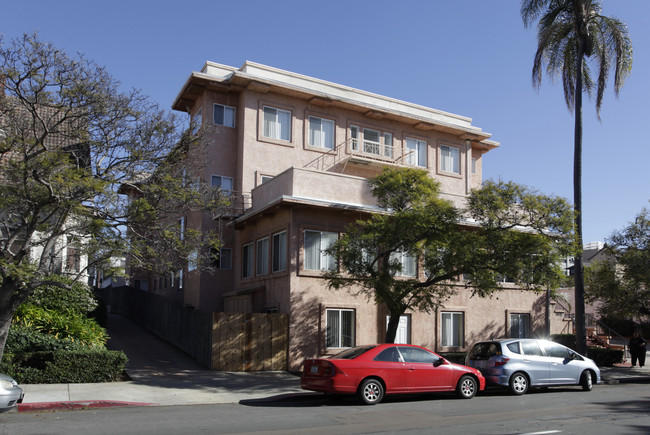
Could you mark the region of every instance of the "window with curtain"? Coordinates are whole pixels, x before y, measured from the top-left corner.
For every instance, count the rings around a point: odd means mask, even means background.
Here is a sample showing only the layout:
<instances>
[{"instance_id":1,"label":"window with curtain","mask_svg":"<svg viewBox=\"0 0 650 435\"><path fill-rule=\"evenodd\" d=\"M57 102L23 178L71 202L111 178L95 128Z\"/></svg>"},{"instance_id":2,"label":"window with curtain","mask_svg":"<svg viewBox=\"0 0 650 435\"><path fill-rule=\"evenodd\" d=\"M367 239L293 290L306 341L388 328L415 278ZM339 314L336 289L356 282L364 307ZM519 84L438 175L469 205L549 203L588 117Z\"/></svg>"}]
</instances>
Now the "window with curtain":
<instances>
[{"instance_id":1,"label":"window with curtain","mask_svg":"<svg viewBox=\"0 0 650 435\"><path fill-rule=\"evenodd\" d=\"M427 167L427 143L424 141L411 138L406 138L407 158L406 163L410 165L423 167Z\"/></svg>"},{"instance_id":2,"label":"window with curtain","mask_svg":"<svg viewBox=\"0 0 650 435\"><path fill-rule=\"evenodd\" d=\"M250 243L243 246L242 251L242 278L251 278L253 271L253 245L254 244Z\"/></svg>"},{"instance_id":3,"label":"window with curtain","mask_svg":"<svg viewBox=\"0 0 650 435\"><path fill-rule=\"evenodd\" d=\"M214 124L220 125L228 127L235 127L235 109L234 107L218 104L214 104L213 115L213 120Z\"/></svg>"},{"instance_id":4,"label":"window with curtain","mask_svg":"<svg viewBox=\"0 0 650 435\"><path fill-rule=\"evenodd\" d=\"M333 121L312 116L309 116L309 145L329 149L334 149L334 129L335 125Z\"/></svg>"},{"instance_id":5,"label":"window with curtain","mask_svg":"<svg viewBox=\"0 0 650 435\"><path fill-rule=\"evenodd\" d=\"M336 270L336 260L334 256L329 255L326 251L338 238L338 233L306 230L304 233L304 266L305 270Z\"/></svg>"},{"instance_id":6,"label":"window with curtain","mask_svg":"<svg viewBox=\"0 0 650 435\"><path fill-rule=\"evenodd\" d=\"M441 151L440 167L441 171L442 171L460 174L460 152L458 148L441 145L440 149Z\"/></svg>"},{"instance_id":7,"label":"window with curtain","mask_svg":"<svg viewBox=\"0 0 650 435\"><path fill-rule=\"evenodd\" d=\"M416 277L417 267L416 256L403 251L397 251L390 254L390 261L398 261L401 265L401 269L394 276Z\"/></svg>"},{"instance_id":8,"label":"window with curtain","mask_svg":"<svg viewBox=\"0 0 650 435\"><path fill-rule=\"evenodd\" d=\"M464 313L460 312L441 312L441 341L443 347L462 347L464 344Z\"/></svg>"},{"instance_id":9,"label":"window with curtain","mask_svg":"<svg viewBox=\"0 0 650 435\"><path fill-rule=\"evenodd\" d=\"M268 138L287 141L291 141L291 113L288 111L265 106L263 109L263 136Z\"/></svg>"},{"instance_id":10,"label":"window with curtain","mask_svg":"<svg viewBox=\"0 0 650 435\"><path fill-rule=\"evenodd\" d=\"M530 315L523 313L514 313L510 315L510 338L529 338L530 322Z\"/></svg>"},{"instance_id":11,"label":"window with curtain","mask_svg":"<svg viewBox=\"0 0 650 435\"><path fill-rule=\"evenodd\" d=\"M331 348L353 347L355 343L355 314L354 310L348 309L326 309L326 347Z\"/></svg>"},{"instance_id":12,"label":"window with curtain","mask_svg":"<svg viewBox=\"0 0 650 435\"><path fill-rule=\"evenodd\" d=\"M286 270L287 258L287 233L288 232L284 231L273 235L272 248L273 252L272 257L272 272L278 272Z\"/></svg>"},{"instance_id":13,"label":"window with curtain","mask_svg":"<svg viewBox=\"0 0 650 435\"><path fill-rule=\"evenodd\" d=\"M264 275L268 273L268 267L269 245L269 241L268 237L257 241L257 247L256 254L257 258L256 265L256 275Z\"/></svg>"}]
</instances>

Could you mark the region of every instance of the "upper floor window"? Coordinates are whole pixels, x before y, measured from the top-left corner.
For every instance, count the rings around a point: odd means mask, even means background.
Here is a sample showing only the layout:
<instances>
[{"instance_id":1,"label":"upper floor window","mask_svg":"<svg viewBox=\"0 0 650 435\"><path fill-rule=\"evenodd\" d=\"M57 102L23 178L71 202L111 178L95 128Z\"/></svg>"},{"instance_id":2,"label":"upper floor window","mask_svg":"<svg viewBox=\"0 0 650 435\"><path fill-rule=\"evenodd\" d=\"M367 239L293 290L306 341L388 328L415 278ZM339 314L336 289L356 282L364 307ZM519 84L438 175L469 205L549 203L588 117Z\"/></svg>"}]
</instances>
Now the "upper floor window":
<instances>
[{"instance_id":1,"label":"upper floor window","mask_svg":"<svg viewBox=\"0 0 650 435\"><path fill-rule=\"evenodd\" d=\"M264 275L268 273L269 242L268 237L266 237L257 241L257 248L256 252L257 256L256 267L256 276Z\"/></svg>"},{"instance_id":2,"label":"upper floor window","mask_svg":"<svg viewBox=\"0 0 650 435\"><path fill-rule=\"evenodd\" d=\"M221 191L227 194L231 193L233 189L233 178L229 177L216 175L211 175L211 187L221 189Z\"/></svg>"},{"instance_id":3,"label":"upper floor window","mask_svg":"<svg viewBox=\"0 0 650 435\"><path fill-rule=\"evenodd\" d=\"M281 232L273 235L272 248L272 272L278 272L286 270L287 258L287 234L286 230Z\"/></svg>"},{"instance_id":4,"label":"upper floor window","mask_svg":"<svg viewBox=\"0 0 650 435\"><path fill-rule=\"evenodd\" d=\"M417 269L416 264L416 256L403 251L398 251L391 253L390 258L393 261L398 261L401 265L401 269L395 273L395 276L415 277Z\"/></svg>"},{"instance_id":5,"label":"upper floor window","mask_svg":"<svg viewBox=\"0 0 650 435\"><path fill-rule=\"evenodd\" d=\"M455 173L460 175L460 152L458 148L449 146L441 145L440 150L441 154L440 161L440 167L441 171Z\"/></svg>"},{"instance_id":6,"label":"upper floor window","mask_svg":"<svg viewBox=\"0 0 650 435\"><path fill-rule=\"evenodd\" d=\"M218 250L211 248L211 266L217 269L232 269L232 248L222 248Z\"/></svg>"},{"instance_id":7,"label":"upper floor window","mask_svg":"<svg viewBox=\"0 0 650 435\"><path fill-rule=\"evenodd\" d=\"M233 107L214 103L213 120L214 124L220 125L228 127L235 127L235 108Z\"/></svg>"},{"instance_id":8,"label":"upper floor window","mask_svg":"<svg viewBox=\"0 0 650 435\"><path fill-rule=\"evenodd\" d=\"M202 125L202 108L198 108L200 109L193 115L191 122L192 122L192 133L195 134L198 132Z\"/></svg>"},{"instance_id":9,"label":"upper floor window","mask_svg":"<svg viewBox=\"0 0 650 435\"><path fill-rule=\"evenodd\" d=\"M336 260L334 256L328 254L326 251L332 244L336 242L338 238L338 234L334 232L326 232L305 230L304 235L304 268L307 270L336 270Z\"/></svg>"},{"instance_id":10,"label":"upper floor window","mask_svg":"<svg viewBox=\"0 0 650 435\"><path fill-rule=\"evenodd\" d=\"M191 271L196 270L198 266L198 252L195 250L188 255L188 264L187 269L188 267L188 272Z\"/></svg>"},{"instance_id":11,"label":"upper floor window","mask_svg":"<svg viewBox=\"0 0 650 435\"><path fill-rule=\"evenodd\" d=\"M291 113L288 111L270 107L264 106L263 111L263 136L268 138L287 141L291 141Z\"/></svg>"},{"instance_id":12,"label":"upper floor window","mask_svg":"<svg viewBox=\"0 0 650 435\"><path fill-rule=\"evenodd\" d=\"M406 138L406 153L407 151L406 159L406 163L410 165L423 167L427 167L427 145L426 141L410 138Z\"/></svg>"},{"instance_id":13,"label":"upper floor window","mask_svg":"<svg viewBox=\"0 0 650 435\"><path fill-rule=\"evenodd\" d=\"M312 116L309 116L309 145L323 148L334 149L334 129L335 125L333 121Z\"/></svg>"},{"instance_id":14,"label":"upper floor window","mask_svg":"<svg viewBox=\"0 0 650 435\"><path fill-rule=\"evenodd\" d=\"M254 244L250 243L243 246L242 251L242 278L248 278L252 277L253 271L253 245Z\"/></svg>"},{"instance_id":15,"label":"upper floor window","mask_svg":"<svg viewBox=\"0 0 650 435\"><path fill-rule=\"evenodd\" d=\"M393 137L391 133L378 131L373 129L367 128L362 129L358 126L352 125L350 128L351 150L356 151L360 151L366 154L372 154L392 158L393 156Z\"/></svg>"}]
</instances>

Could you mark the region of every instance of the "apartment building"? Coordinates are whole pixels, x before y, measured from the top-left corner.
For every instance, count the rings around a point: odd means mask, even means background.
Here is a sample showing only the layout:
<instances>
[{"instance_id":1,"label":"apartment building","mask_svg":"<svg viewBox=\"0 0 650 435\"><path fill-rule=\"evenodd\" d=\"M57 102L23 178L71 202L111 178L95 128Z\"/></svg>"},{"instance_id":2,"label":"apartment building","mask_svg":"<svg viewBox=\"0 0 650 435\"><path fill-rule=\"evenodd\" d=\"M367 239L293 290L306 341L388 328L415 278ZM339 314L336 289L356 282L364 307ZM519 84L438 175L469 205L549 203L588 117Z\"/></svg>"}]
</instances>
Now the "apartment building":
<instances>
[{"instance_id":1,"label":"apartment building","mask_svg":"<svg viewBox=\"0 0 650 435\"><path fill-rule=\"evenodd\" d=\"M323 250L344 231L347 225L378 210L367 181L387 166L412 166L425 169L441 184L442 196L461 206L470 190L482 184L483 155L499 146L488 133L473 125L470 118L251 62L238 68L207 62L201 71L191 73L173 104L173 110L187 112L206 134L204 164L194 175L231 196L233 206L215 218L201 213L181 217L181 225L218 229L224 244L207 273L196 268L192 260L171 279L154 278L148 284L149 290L177 298L187 305L206 312L277 312L290 314L290 369L298 369L303 358L331 354L351 345L383 341L387 322L387 309L349 291L330 290L321 272L337 265ZM545 295L515 289L513 284L504 283L505 290L488 299L473 298L460 280L457 294L444 303L444 308L434 313L408 312L401 320L397 341L419 344L442 352L465 350L475 340L500 336L544 334L548 325ZM416 262L407 267L409 273L421 273Z\"/></svg>"}]
</instances>

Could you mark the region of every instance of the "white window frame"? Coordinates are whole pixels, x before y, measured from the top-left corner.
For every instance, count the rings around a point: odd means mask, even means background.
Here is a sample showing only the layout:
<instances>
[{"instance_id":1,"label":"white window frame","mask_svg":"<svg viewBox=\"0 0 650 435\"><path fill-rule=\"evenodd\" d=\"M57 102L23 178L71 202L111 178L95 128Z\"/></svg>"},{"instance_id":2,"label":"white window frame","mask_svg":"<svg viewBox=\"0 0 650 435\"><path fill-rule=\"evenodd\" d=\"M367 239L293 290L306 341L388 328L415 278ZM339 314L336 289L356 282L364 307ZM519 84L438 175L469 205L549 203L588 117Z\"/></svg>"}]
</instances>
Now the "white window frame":
<instances>
[{"instance_id":1,"label":"white window frame","mask_svg":"<svg viewBox=\"0 0 650 435\"><path fill-rule=\"evenodd\" d=\"M422 167L427 168L427 155L428 145L426 141L419 139L408 137L405 140L406 151L407 153L406 164L414 166Z\"/></svg>"},{"instance_id":2,"label":"white window frame","mask_svg":"<svg viewBox=\"0 0 650 435\"><path fill-rule=\"evenodd\" d=\"M256 245L256 275L260 276L268 274L269 256L269 237L265 237L257 240Z\"/></svg>"},{"instance_id":3,"label":"white window frame","mask_svg":"<svg viewBox=\"0 0 650 435\"><path fill-rule=\"evenodd\" d=\"M254 252L253 246L253 242L242 245L242 268L241 275L243 279L251 278L253 275L253 265L254 261L253 250Z\"/></svg>"},{"instance_id":4,"label":"white window frame","mask_svg":"<svg viewBox=\"0 0 650 435\"><path fill-rule=\"evenodd\" d=\"M395 273L395 276L410 277L417 277L417 257L405 251L401 250L390 253L390 261L399 261L401 265L401 269Z\"/></svg>"},{"instance_id":5,"label":"white window frame","mask_svg":"<svg viewBox=\"0 0 650 435\"><path fill-rule=\"evenodd\" d=\"M464 312L444 311L441 314L441 347L464 347Z\"/></svg>"},{"instance_id":6,"label":"white window frame","mask_svg":"<svg viewBox=\"0 0 650 435\"><path fill-rule=\"evenodd\" d=\"M313 230L304 230L304 270L322 271L337 270L336 259L325 251L338 239L338 233L334 232L330 232ZM308 246L308 243L313 243L313 246ZM318 254L314 251L318 249Z\"/></svg>"},{"instance_id":7,"label":"white window frame","mask_svg":"<svg viewBox=\"0 0 650 435\"><path fill-rule=\"evenodd\" d=\"M283 231L273 234L272 245L272 272L282 272L286 270L287 264L287 231Z\"/></svg>"},{"instance_id":8,"label":"white window frame","mask_svg":"<svg viewBox=\"0 0 650 435\"><path fill-rule=\"evenodd\" d=\"M308 137L308 143L310 146L328 149L334 149L335 145L335 121L314 116L309 116Z\"/></svg>"},{"instance_id":9,"label":"white window frame","mask_svg":"<svg viewBox=\"0 0 650 435\"><path fill-rule=\"evenodd\" d=\"M234 107L221 104L217 103L214 103L213 108L213 124L233 128L235 127L235 120L236 110ZM217 119L217 107L224 108L220 117L222 119Z\"/></svg>"},{"instance_id":10,"label":"white window frame","mask_svg":"<svg viewBox=\"0 0 650 435\"><path fill-rule=\"evenodd\" d=\"M440 171L445 172L456 174L461 174L461 164L460 159L461 157L460 148L447 145L440 145Z\"/></svg>"},{"instance_id":11,"label":"white window frame","mask_svg":"<svg viewBox=\"0 0 650 435\"><path fill-rule=\"evenodd\" d=\"M348 348L355 346L356 334L356 313L354 309L332 308L326 310L326 348ZM347 327L343 324L348 322Z\"/></svg>"},{"instance_id":12,"label":"white window frame","mask_svg":"<svg viewBox=\"0 0 650 435\"><path fill-rule=\"evenodd\" d=\"M220 189L224 194L229 195L232 193L234 185L233 178L231 177L216 175L212 174L211 177L211 182L210 184L212 188L216 188Z\"/></svg>"},{"instance_id":13,"label":"white window frame","mask_svg":"<svg viewBox=\"0 0 650 435\"><path fill-rule=\"evenodd\" d=\"M263 106L262 112L262 136L270 139L291 142L292 120L292 115L290 111L268 106ZM283 127L283 121L287 121L287 125Z\"/></svg>"}]
</instances>

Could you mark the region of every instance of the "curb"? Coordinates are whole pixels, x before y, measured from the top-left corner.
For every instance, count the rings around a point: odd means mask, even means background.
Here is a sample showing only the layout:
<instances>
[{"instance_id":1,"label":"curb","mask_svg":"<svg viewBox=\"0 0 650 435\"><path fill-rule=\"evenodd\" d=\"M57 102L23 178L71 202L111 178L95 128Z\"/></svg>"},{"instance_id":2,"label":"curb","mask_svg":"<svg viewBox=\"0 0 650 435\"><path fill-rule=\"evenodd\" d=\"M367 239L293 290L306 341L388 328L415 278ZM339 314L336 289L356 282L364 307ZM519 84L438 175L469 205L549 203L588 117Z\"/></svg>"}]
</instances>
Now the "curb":
<instances>
[{"instance_id":1,"label":"curb","mask_svg":"<svg viewBox=\"0 0 650 435\"><path fill-rule=\"evenodd\" d=\"M17 405L17 412L37 412L46 411L69 410L78 410L96 408L127 407L144 406L153 406L149 403L147 403L116 401L67 401L63 402L50 402L22 403Z\"/></svg>"}]
</instances>

